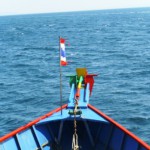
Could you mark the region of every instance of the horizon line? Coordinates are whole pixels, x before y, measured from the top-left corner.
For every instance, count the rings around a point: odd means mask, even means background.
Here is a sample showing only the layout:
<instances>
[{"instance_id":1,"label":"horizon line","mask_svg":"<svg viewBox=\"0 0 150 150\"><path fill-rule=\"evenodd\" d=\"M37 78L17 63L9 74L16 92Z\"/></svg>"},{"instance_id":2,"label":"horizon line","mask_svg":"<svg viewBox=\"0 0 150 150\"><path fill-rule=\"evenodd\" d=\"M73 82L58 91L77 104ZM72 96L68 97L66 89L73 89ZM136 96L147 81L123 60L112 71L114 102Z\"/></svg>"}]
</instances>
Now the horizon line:
<instances>
[{"instance_id":1,"label":"horizon line","mask_svg":"<svg viewBox=\"0 0 150 150\"><path fill-rule=\"evenodd\" d=\"M138 7L124 7L120 8L122 7L118 8L111 8L97 9L82 10L65 11L58 11L54 12L56 11L50 12L39 12L27 13L23 13L9 14L0 14L0 17L13 16L30 15L38 15L42 14L40 15L45 14L51 14L60 13L64 13L79 12L93 11L97 11L110 10L117 10L121 9L119 10L126 9L139 9L146 8L150 8L150 6L145 6L141 7L137 6Z\"/></svg>"}]
</instances>

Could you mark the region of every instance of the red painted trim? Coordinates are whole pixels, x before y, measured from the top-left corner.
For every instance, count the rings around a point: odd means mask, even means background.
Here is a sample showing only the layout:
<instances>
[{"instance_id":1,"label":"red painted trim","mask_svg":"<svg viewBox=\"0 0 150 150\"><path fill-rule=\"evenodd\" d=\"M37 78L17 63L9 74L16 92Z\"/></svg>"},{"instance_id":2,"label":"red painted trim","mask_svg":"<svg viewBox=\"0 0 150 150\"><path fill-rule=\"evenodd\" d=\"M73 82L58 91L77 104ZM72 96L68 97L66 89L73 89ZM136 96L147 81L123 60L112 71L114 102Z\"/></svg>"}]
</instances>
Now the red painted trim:
<instances>
[{"instance_id":1,"label":"red painted trim","mask_svg":"<svg viewBox=\"0 0 150 150\"><path fill-rule=\"evenodd\" d=\"M116 126L127 134L134 139L139 143L145 148L148 150L150 150L150 146L136 136L125 128L115 121L109 117L99 110L97 109L93 106L89 104L88 103L88 107L98 114L100 115L108 121L115 125Z\"/></svg>"},{"instance_id":2,"label":"red painted trim","mask_svg":"<svg viewBox=\"0 0 150 150\"><path fill-rule=\"evenodd\" d=\"M23 131L28 128L32 126L33 125L34 125L38 122L54 114L55 113L60 111L61 109L61 107L58 108L50 112L45 115L40 117L35 120L34 120L23 126L15 130L8 134L7 134L4 136L0 138L0 142L2 142L13 136L22 131ZM62 109L65 109L67 106L67 104L66 104L62 106Z\"/></svg>"}]
</instances>

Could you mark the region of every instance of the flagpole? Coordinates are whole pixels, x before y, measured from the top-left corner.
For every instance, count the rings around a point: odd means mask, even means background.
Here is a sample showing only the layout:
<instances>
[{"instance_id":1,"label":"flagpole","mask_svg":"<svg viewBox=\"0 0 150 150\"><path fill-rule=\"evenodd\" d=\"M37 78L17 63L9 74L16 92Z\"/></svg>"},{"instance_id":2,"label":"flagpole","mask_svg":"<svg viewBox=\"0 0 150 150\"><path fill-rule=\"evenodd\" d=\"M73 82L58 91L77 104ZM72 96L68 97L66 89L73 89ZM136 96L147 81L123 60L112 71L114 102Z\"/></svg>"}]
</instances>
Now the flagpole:
<instances>
[{"instance_id":1,"label":"flagpole","mask_svg":"<svg viewBox=\"0 0 150 150\"><path fill-rule=\"evenodd\" d=\"M60 63L59 61L60 65L59 67L60 71L59 69L60 75L60 100L61 112L61 116L62 114L62 73L61 60L61 56L60 43L60 39L61 37L59 35L59 57Z\"/></svg>"}]
</instances>

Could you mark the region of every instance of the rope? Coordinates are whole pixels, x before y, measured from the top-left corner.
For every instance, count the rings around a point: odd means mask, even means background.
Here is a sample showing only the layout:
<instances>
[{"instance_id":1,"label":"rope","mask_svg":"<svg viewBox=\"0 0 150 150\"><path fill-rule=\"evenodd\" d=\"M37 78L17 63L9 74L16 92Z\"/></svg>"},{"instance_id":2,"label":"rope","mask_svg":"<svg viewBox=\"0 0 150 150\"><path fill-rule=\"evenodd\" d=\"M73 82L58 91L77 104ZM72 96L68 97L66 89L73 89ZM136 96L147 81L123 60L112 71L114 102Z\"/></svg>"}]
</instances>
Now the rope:
<instances>
[{"instance_id":1,"label":"rope","mask_svg":"<svg viewBox=\"0 0 150 150\"><path fill-rule=\"evenodd\" d=\"M73 134L72 149L73 150L79 150L78 141L78 135L77 134Z\"/></svg>"},{"instance_id":2,"label":"rope","mask_svg":"<svg viewBox=\"0 0 150 150\"><path fill-rule=\"evenodd\" d=\"M78 100L79 99L75 98L75 103L74 116L74 132L72 142L72 150L79 150L78 141L77 128L76 114L78 105Z\"/></svg>"}]
</instances>

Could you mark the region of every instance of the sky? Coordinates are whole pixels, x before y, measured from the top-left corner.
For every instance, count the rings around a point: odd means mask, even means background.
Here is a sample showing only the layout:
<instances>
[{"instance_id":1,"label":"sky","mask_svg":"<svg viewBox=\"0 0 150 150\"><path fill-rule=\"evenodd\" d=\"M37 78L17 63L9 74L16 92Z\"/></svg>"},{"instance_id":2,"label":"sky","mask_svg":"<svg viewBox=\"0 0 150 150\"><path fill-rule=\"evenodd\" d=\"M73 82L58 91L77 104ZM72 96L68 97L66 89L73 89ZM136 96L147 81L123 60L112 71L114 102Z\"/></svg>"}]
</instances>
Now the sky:
<instances>
[{"instance_id":1,"label":"sky","mask_svg":"<svg viewBox=\"0 0 150 150\"><path fill-rule=\"evenodd\" d=\"M146 7L150 7L150 0L0 0L0 15L7 15L26 14L41 13L60 12L76 11L87 10L95 10L108 9L127 8Z\"/></svg>"}]
</instances>

